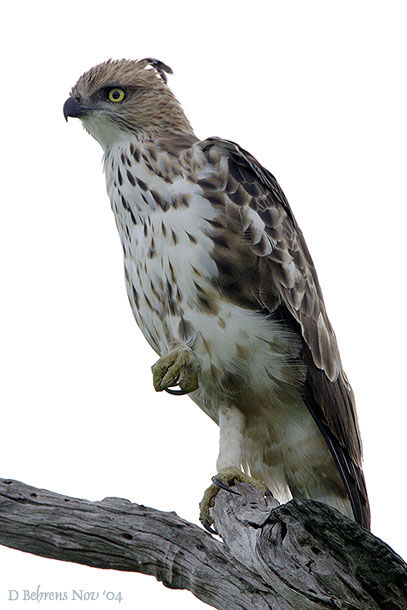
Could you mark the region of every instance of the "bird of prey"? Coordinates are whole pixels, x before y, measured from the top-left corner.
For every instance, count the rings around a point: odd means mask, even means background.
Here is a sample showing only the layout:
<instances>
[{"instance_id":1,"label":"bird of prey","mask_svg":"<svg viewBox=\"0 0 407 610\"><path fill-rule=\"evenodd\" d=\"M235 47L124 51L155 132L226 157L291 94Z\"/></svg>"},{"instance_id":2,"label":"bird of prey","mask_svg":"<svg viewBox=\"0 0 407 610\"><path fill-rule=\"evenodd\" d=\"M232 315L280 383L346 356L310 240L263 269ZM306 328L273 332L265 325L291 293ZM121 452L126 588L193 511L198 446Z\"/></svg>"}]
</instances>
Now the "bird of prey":
<instances>
[{"instance_id":1,"label":"bird of prey","mask_svg":"<svg viewBox=\"0 0 407 610\"><path fill-rule=\"evenodd\" d=\"M326 503L368 528L370 520L368 499L361 464L361 444L352 390L342 367L335 334L328 319L315 268L303 236L285 196L273 175L236 143L216 137L199 140L167 83L167 74L173 71L160 60L148 58L140 60L109 60L94 67L80 77L64 106L64 117L79 117L87 131L100 143L104 151L104 167L107 189L123 248L126 287L133 314L146 339L160 357L153 367L154 390L188 394L220 427L220 446L215 483L206 493L201 504L201 521L211 524L210 509L218 486L232 486L234 479L268 487L277 499L309 498Z\"/></svg>"}]
</instances>

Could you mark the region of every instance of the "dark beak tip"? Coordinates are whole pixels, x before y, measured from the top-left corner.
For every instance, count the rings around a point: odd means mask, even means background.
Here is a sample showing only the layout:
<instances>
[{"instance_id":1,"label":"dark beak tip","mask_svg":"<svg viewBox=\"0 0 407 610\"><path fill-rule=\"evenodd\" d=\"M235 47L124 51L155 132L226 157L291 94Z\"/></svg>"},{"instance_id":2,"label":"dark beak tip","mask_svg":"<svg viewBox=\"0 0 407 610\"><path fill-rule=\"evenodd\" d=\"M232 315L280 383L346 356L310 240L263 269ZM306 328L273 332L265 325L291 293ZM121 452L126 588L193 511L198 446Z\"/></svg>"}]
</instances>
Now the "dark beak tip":
<instances>
[{"instance_id":1,"label":"dark beak tip","mask_svg":"<svg viewBox=\"0 0 407 610\"><path fill-rule=\"evenodd\" d=\"M66 121L68 121L68 117L76 118L85 115L86 111L84 107L81 102L74 97L69 97L64 104L63 109L63 114Z\"/></svg>"}]
</instances>

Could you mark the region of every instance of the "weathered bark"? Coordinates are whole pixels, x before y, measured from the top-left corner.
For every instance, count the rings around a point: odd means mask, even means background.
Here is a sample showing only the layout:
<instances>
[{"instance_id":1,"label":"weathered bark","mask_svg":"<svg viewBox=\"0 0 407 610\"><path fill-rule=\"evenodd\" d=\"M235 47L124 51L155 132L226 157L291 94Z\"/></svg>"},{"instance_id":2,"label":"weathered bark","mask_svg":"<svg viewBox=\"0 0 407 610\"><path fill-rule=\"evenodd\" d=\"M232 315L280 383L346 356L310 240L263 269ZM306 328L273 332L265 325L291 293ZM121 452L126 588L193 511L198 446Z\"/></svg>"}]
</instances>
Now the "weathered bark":
<instances>
[{"instance_id":1,"label":"weathered bark","mask_svg":"<svg viewBox=\"0 0 407 610\"><path fill-rule=\"evenodd\" d=\"M81 500L34 488L16 481L0 479L0 543L6 546L46 557L89 565L95 567L140 572L153 575L168 587L188 589L202 601L218 609L313 609L320 608L373 609L377 608L406 610L407 606L407 565L386 544L327 506L310 500L293 501L281 506L272 498L263 499L253 487L238 482L234 488L240 495L219 490L213 511L215 526L223 541L219 541L198 527L179 518L176 514L159 511L116 498L106 498L99 502Z\"/></svg>"}]
</instances>

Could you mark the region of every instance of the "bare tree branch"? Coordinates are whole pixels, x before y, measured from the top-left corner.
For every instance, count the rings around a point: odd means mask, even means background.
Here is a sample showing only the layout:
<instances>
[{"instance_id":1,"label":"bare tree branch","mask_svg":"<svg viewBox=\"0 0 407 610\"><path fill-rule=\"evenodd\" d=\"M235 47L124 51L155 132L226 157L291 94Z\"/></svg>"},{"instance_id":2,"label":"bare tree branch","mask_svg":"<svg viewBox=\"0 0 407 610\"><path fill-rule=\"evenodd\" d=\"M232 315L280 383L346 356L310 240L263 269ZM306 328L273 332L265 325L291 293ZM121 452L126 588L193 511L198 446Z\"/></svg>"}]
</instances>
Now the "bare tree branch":
<instances>
[{"instance_id":1,"label":"bare tree branch","mask_svg":"<svg viewBox=\"0 0 407 610\"><path fill-rule=\"evenodd\" d=\"M116 498L106 498L100 502L81 500L34 488L16 481L0 479L0 544L46 557L97 567L138 572L153 575L167 587L189 590L205 603L220 609L268 609L365 608L406 609L407 605L407 565L386 544L327 506L313 501L293 501L281 506L272 498L262 498L253 487L240 483L235 484L238 495L221 490L217 496L213 513L216 527L223 540L219 541L198 527L180 518L176 514L159 511Z\"/></svg>"}]
</instances>

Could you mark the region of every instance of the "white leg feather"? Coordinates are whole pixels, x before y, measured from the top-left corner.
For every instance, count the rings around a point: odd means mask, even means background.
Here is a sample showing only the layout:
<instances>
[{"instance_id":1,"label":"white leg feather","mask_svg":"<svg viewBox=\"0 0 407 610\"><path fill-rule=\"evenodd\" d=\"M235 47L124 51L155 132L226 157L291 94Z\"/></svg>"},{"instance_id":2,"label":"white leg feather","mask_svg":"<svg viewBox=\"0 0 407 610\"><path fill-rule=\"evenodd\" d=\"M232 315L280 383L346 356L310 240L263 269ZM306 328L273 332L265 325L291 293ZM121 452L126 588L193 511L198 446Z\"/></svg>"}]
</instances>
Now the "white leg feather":
<instances>
[{"instance_id":1,"label":"white leg feather","mask_svg":"<svg viewBox=\"0 0 407 610\"><path fill-rule=\"evenodd\" d=\"M219 440L219 455L217 461L217 471L219 472L224 469L233 467L239 469L241 468L243 453L243 437L245 425L245 417L239 410L233 407L221 406L219 410L220 442Z\"/></svg>"}]
</instances>

